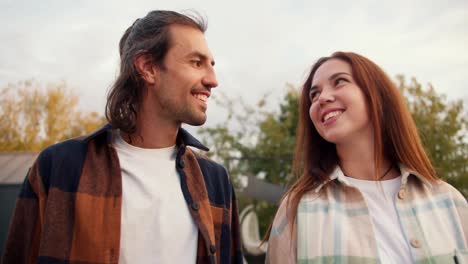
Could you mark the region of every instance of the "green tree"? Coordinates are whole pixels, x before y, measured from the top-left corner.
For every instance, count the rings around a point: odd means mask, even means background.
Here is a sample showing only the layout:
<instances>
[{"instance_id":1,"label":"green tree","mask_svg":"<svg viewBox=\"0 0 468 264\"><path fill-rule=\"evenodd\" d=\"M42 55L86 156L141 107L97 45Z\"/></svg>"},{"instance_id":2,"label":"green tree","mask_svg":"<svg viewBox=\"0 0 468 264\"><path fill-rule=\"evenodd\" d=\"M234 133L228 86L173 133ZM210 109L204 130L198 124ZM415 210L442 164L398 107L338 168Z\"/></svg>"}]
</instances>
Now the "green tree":
<instances>
[{"instance_id":1,"label":"green tree","mask_svg":"<svg viewBox=\"0 0 468 264\"><path fill-rule=\"evenodd\" d=\"M105 123L105 119L95 112L80 112L77 108L79 101L77 96L73 94L64 82L51 83L46 85L33 80L27 80L8 85L0 90L0 151L38 151L51 144L70 138L86 134L96 129Z\"/></svg>"},{"instance_id":2,"label":"green tree","mask_svg":"<svg viewBox=\"0 0 468 264\"><path fill-rule=\"evenodd\" d=\"M462 100L448 102L445 95L441 95L436 92L430 83L426 89L413 77L408 83L403 75L397 76L397 84L406 99L408 106L417 126L425 148L439 176L453 185L468 198L468 124L467 113L464 109Z\"/></svg>"},{"instance_id":3,"label":"green tree","mask_svg":"<svg viewBox=\"0 0 468 264\"><path fill-rule=\"evenodd\" d=\"M266 180L283 186L287 184L291 177L293 151L294 153L295 135L298 119L298 99L299 95L297 90L292 84L286 84L287 90L279 106L279 112L265 109L268 96L264 96L255 106L248 106L241 98L234 100L224 97L216 99L217 104L225 107L228 113L226 121L211 128L202 128L198 131L202 136L204 142L214 150L211 154L221 161L228 168L233 179L235 182L239 175L258 175ZM261 201L255 201L246 197L239 196L240 208L248 204L254 203L260 220L260 229L263 233L267 228L278 206Z\"/></svg>"},{"instance_id":4,"label":"green tree","mask_svg":"<svg viewBox=\"0 0 468 264\"><path fill-rule=\"evenodd\" d=\"M229 115L226 121L211 128L203 128L199 130L205 143L213 148L213 155L226 165L234 179L240 175L261 175L267 181L282 185L288 185L292 175L291 166L294 149L296 127L298 122L298 104L299 92L291 85L287 84L287 91L279 106L279 110L265 110L266 97L262 98L254 107L245 104L242 99L234 100L224 97L216 102L225 107ZM403 76L398 76L396 80L397 85L405 96L409 107L423 140L424 145L440 177L451 183L466 196L468 196L467 149L467 115L464 111L462 101L447 102L445 96L437 94L431 85L425 90L414 78L408 84ZM241 209L246 203L254 203L260 220L260 231L265 231L276 211L277 207L261 201L254 201L245 197L239 197Z\"/></svg>"}]
</instances>

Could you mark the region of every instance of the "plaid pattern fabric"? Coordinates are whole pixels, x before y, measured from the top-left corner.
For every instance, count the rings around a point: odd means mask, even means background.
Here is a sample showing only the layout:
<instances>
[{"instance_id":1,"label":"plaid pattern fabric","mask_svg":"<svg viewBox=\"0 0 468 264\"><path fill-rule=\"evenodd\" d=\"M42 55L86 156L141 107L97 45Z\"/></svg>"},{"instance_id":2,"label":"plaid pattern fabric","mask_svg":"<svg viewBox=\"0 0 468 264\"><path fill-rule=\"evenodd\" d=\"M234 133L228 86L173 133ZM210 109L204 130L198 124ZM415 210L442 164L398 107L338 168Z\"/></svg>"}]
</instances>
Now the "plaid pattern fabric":
<instances>
[{"instance_id":1,"label":"plaid pattern fabric","mask_svg":"<svg viewBox=\"0 0 468 264\"><path fill-rule=\"evenodd\" d=\"M267 263L380 263L373 229L370 214L363 197L358 189L348 184L341 170L338 167L330 177L330 181L305 194L298 206L297 220L293 223L289 220L286 213L286 202L282 202L275 218L270 236L267 258ZM442 181L432 185L414 173L401 166L402 176L401 186L396 199L396 206L400 222L405 236L408 240L414 263L468 263L468 248L467 244L468 230L468 207L466 199L450 185ZM327 184L332 181L338 184Z\"/></svg>"},{"instance_id":2,"label":"plaid pattern fabric","mask_svg":"<svg viewBox=\"0 0 468 264\"><path fill-rule=\"evenodd\" d=\"M118 263L120 244L120 230L122 195L122 178L117 152L111 145L113 133L107 124L105 127L88 136L59 143L44 150L33 165L25 180L17 202L1 263ZM235 194L224 167L194 152L186 146L192 146L204 150L209 150L184 130L180 129L178 136L178 151L175 165L180 176L183 195L189 206L190 212L199 231L198 242L197 263L242 263L237 206Z\"/></svg>"}]
</instances>

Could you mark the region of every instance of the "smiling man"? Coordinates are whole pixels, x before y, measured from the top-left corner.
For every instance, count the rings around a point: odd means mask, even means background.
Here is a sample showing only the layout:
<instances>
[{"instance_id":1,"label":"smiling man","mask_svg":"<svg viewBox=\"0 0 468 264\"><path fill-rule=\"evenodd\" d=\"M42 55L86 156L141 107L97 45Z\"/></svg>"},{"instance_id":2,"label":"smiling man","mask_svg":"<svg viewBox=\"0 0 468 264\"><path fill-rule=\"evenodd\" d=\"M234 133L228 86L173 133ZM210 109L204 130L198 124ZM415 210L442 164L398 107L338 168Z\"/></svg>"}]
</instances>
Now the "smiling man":
<instances>
[{"instance_id":1,"label":"smiling man","mask_svg":"<svg viewBox=\"0 0 468 264\"><path fill-rule=\"evenodd\" d=\"M4 263L221 263L242 263L237 206L234 191L225 168L192 150L189 146L206 151L206 147L181 128L181 124L202 125L206 120L207 101L213 88L218 85L213 67L215 63L204 36L206 27L202 19L168 11L152 11L128 28L120 41L120 73L108 96L106 114L109 124L90 135L50 146L41 153L26 177L12 221L3 259Z\"/></svg>"}]
</instances>

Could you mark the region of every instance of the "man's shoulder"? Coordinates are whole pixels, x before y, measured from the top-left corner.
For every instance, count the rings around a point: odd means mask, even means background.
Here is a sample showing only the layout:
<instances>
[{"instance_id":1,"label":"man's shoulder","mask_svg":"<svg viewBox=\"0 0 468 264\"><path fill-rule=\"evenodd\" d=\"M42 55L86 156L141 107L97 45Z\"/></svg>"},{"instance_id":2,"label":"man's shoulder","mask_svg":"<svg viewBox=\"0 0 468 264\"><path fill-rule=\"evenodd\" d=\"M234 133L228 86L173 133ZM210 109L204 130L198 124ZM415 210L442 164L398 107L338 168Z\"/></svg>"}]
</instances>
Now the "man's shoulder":
<instances>
[{"instance_id":1,"label":"man's shoulder","mask_svg":"<svg viewBox=\"0 0 468 264\"><path fill-rule=\"evenodd\" d=\"M50 159L64 159L72 157L76 157L81 155L85 155L87 150L88 145L97 137L104 135L110 129L107 125L87 135L82 136L73 138L60 142L56 143L45 148L39 155L38 161Z\"/></svg>"},{"instance_id":2,"label":"man's shoulder","mask_svg":"<svg viewBox=\"0 0 468 264\"><path fill-rule=\"evenodd\" d=\"M213 160L209 157L208 156L196 151L193 151L194 154L202 170L206 170L217 174L225 174L227 177L227 171L225 167L217 162Z\"/></svg>"},{"instance_id":3,"label":"man's shoulder","mask_svg":"<svg viewBox=\"0 0 468 264\"><path fill-rule=\"evenodd\" d=\"M40 152L34 164L38 167L38 172L46 186L53 185L56 177L61 177L66 174L69 175L69 179L74 178L78 179L85 161L88 150L90 144L95 144L104 140L94 140L100 135L105 134L103 128L102 128L92 133L91 134L66 140L49 146Z\"/></svg>"},{"instance_id":4,"label":"man's shoulder","mask_svg":"<svg viewBox=\"0 0 468 264\"><path fill-rule=\"evenodd\" d=\"M39 156L41 158L46 158L54 157L58 158L68 156L71 154L73 155L86 149L86 143L84 139L83 138L85 137L79 137L77 138L67 139L67 140L60 142L54 144L47 147L42 151L41 152Z\"/></svg>"},{"instance_id":5,"label":"man's shoulder","mask_svg":"<svg viewBox=\"0 0 468 264\"><path fill-rule=\"evenodd\" d=\"M233 191L233 187L231 182L229 176L227 169L223 166L205 155L191 151L195 154L196 160L202 173L206 188L209 197L211 202L218 205L225 205L229 207L231 196Z\"/></svg>"}]
</instances>

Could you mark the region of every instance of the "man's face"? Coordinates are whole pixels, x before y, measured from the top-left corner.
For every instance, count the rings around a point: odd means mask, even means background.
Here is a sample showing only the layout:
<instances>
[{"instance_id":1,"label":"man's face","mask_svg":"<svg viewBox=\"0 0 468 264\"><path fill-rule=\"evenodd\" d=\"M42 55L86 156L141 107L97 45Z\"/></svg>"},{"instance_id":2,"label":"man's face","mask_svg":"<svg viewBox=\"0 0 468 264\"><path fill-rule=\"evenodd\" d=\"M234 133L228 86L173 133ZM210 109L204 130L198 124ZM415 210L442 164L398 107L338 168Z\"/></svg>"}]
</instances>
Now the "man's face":
<instances>
[{"instance_id":1,"label":"man's face","mask_svg":"<svg viewBox=\"0 0 468 264\"><path fill-rule=\"evenodd\" d=\"M158 66L158 72L155 84L149 87L148 92L149 100L155 107L155 114L167 121L173 122L177 125L184 123L192 125L201 125L205 123L206 119L207 101L211 93L211 89L218 85L213 67L214 63L213 58L207 44L203 33L197 29L191 27L179 25L173 25L169 27L170 41L170 47L166 55L162 66Z\"/></svg>"}]
</instances>

